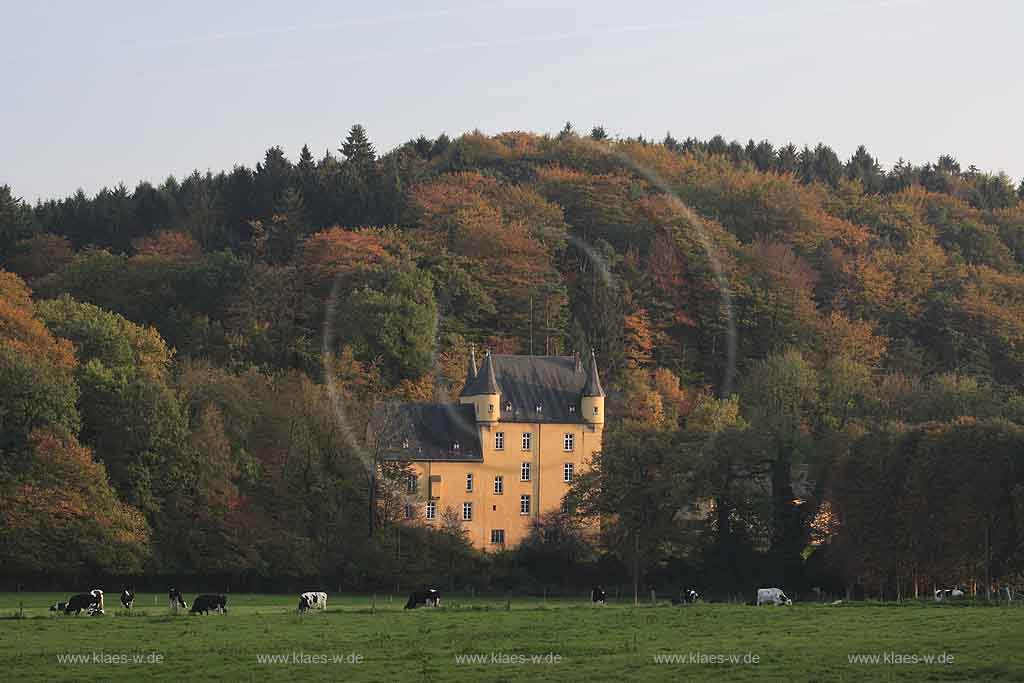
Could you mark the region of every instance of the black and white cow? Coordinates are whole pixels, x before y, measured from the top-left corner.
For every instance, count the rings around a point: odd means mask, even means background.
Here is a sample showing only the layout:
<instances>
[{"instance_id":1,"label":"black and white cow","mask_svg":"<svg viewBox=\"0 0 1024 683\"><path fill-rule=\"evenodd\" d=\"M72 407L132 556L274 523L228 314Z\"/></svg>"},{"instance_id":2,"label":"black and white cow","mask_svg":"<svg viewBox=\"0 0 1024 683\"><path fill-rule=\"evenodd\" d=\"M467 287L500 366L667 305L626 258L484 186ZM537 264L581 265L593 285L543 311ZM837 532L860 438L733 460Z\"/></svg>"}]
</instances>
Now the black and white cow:
<instances>
[{"instance_id":1,"label":"black and white cow","mask_svg":"<svg viewBox=\"0 0 1024 683\"><path fill-rule=\"evenodd\" d=\"M95 612L99 614L104 614L104 595L102 590L98 589L92 589L89 594L94 598Z\"/></svg>"},{"instance_id":2,"label":"black and white cow","mask_svg":"<svg viewBox=\"0 0 1024 683\"><path fill-rule=\"evenodd\" d=\"M680 592L680 596L672 598L672 604L676 605L685 604L694 604L700 597L698 592L692 589L687 589Z\"/></svg>"},{"instance_id":3,"label":"black and white cow","mask_svg":"<svg viewBox=\"0 0 1024 683\"><path fill-rule=\"evenodd\" d=\"M591 594L591 599L593 604L598 605L602 605L606 604L607 594L600 585L593 587Z\"/></svg>"},{"instance_id":4,"label":"black and white cow","mask_svg":"<svg viewBox=\"0 0 1024 683\"><path fill-rule=\"evenodd\" d=\"M946 600L963 598L965 595L964 591L958 588L952 589L939 589L934 592L936 602L941 602Z\"/></svg>"},{"instance_id":5,"label":"black and white cow","mask_svg":"<svg viewBox=\"0 0 1024 683\"><path fill-rule=\"evenodd\" d=\"M311 609L326 610L327 596L327 592L306 592L301 594L299 598L298 609L300 613Z\"/></svg>"},{"instance_id":6,"label":"black and white cow","mask_svg":"<svg viewBox=\"0 0 1024 683\"><path fill-rule=\"evenodd\" d=\"M169 609L177 614L179 608L185 609L189 608L180 591L175 588L171 588L168 593L169 605Z\"/></svg>"},{"instance_id":7,"label":"black and white cow","mask_svg":"<svg viewBox=\"0 0 1024 683\"><path fill-rule=\"evenodd\" d=\"M405 605L405 609L415 609L419 604L428 605L432 607L440 607L441 596L440 592L432 588L430 589L415 591L409 595L409 599Z\"/></svg>"},{"instance_id":8,"label":"black and white cow","mask_svg":"<svg viewBox=\"0 0 1024 683\"><path fill-rule=\"evenodd\" d=\"M50 608L51 611L62 611L65 615L69 615L73 613L77 616L84 610L91 616L103 614L100 604L92 593L72 595L66 603L57 603Z\"/></svg>"},{"instance_id":9,"label":"black and white cow","mask_svg":"<svg viewBox=\"0 0 1024 683\"><path fill-rule=\"evenodd\" d=\"M124 589L121 594L120 598L121 602L125 609L130 610L132 609L135 597L133 592L129 591L128 589Z\"/></svg>"},{"instance_id":10,"label":"black and white cow","mask_svg":"<svg viewBox=\"0 0 1024 683\"><path fill-rule=\"evenodd\" d=\"M204 594L196 597L190 612L196 614L200 613L207 614L211 611L223 613L227 613L226 602L226 596L222 595Z\"/></svg>"}]
</instances>

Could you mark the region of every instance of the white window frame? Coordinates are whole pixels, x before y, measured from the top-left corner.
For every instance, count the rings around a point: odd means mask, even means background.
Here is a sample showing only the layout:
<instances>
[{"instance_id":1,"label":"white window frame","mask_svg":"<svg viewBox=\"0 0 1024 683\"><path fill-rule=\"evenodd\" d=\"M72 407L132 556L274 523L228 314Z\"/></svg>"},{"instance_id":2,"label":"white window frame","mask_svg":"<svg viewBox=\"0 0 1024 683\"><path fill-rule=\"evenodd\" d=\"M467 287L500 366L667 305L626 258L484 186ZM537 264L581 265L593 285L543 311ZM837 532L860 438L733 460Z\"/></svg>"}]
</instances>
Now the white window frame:
<instances>
[{"instance_id":1,"label":"white window frame","mask_svg":"<svg viewBox=\"0 0 1024 683\"><path fill-rule=\"evenodd\" d=\"M569 462L563 464L563 481L566 483L571 483L574 481L575 471L574 463Z\"/></svg>"},{"instance_id":2,"label":"white window frame","mask_svg":"<svg viewBox=\"0 0 1024 683\"><path fill-rule=\"evenodd\" d=\"M521 442L523 451L530 451L532 446L532 432L523 432Z\"/></svg>"},{"instance_id":3,"label":"white window frame","mask_svg":"<svg viewBox=\"0 0 1024 683\"><path fill-rule=\"evenodd\" d=\"M505 434L502 430L498 432L495 432L495 450L499 451L504 450L504 438Z\"/></svg>"},{"instance_id":4,"label":"white window frame","mask_svg":"<svg viewBox=\"0 0 1024 683\"><path fill-rule=\"evenodd\" d=\"M503 495L503 475L495 475L494 482L494 486L493 490L495 495Z\"/></svg>"},{"instance_id":5,"label":"white window frame","mask_svg":"<svg viewBox=\"0 0 1024 683\"><path fill-rule=\"evenodd\" d=\"M462 521L472 521L473 517L473 502L463 502Z\"/></svg>"},{"instance_id":6,"label":"white window frame","mask_svg":"<svg viewBox=\"0 0 1024 683\"><path fill-rule=\"evenodd\" d=\"M573 452L575 444L575 437L574 433L570 432L565 434L563 440L563 450L566 452Z\"/></svg>"},{"instance_id":7,"label":"white window frame","mask_svg":"<svg viewBox=\"0 0 1024 683\"><path fill-rule=\"evenodd\" d=\"M520 516L529 516L531 508L531 498L529 494L521 494L520 499Z\"/></svg>"},{"instance_id":8,"label":"white window frame","mask_svg":"<svg viewBox=\"0 0 1024 683\"><path fill-rule=\"evenodd\" d=\"M405 519L409 520L414 518L415 514L414 506L410 504L406 504L404 507L404 513Z\"/></svg>"},{"instance_id":9,"label":"white window frame","mask_svg":"<svg viewBox=\"0 0 1024 683\"><path fill-rule=\"evenodd\" d=\"M491 545L499 545L503 546L505 543L505 529L491 529Z\"/></svg>"},{"instance_id":10,"label":"white window frame","mask_svg":"<svg viewBox=\"0 0 1024 683\"><path fill-rule=\"evenodd\" d=\"M418 494L418 485L419 481L417 476L410 476L407 481L407 493L410 495L414 495Z\"/></svg>"},{"instance_id":11,"label":"white window frame","mask_svg":"<svg viewBox=\"0 0 1024 683\"><path fill-rule=\"evenodd\" d=\"M527 482L531 481L532 470L532 466L531 462L521 462L521 482Z\"/></svg>"},{"instance_id":12,"label":"white window frame","mask_svg":"<svg viewBox=\"0 0 1024 683\"><path fill-rule=\"evenodd\" d=\"M437 509L436 501L428 501L426 504L425 515L427 520L432 520L436 519L436 507Z\"/></svg>"}]
</instances>

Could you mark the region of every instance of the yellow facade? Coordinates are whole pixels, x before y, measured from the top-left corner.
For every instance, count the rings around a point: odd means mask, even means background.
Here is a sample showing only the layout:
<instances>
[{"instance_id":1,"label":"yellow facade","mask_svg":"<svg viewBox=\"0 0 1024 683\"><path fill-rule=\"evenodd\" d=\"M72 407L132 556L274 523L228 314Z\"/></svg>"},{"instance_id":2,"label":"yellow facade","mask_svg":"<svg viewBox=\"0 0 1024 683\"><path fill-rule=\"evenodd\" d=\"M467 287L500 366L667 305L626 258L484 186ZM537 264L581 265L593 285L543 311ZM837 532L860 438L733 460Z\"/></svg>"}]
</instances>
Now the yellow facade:
<instances>
[{"instance_id":1,"label":"yellow facade","mask_svg":"<svg viewBox=\"0 0 1024 683\"><path fill-rule=\"evenodd\" d=\"M587 470L593 454L600 450L603 424L560 424L544 423L485 422L478 424L483 462L441 461L412 462L417 477L421 503L414 507L414 516L428 525L440 526L446 508L451 508L463 520L464 504L471 503L471 519L461 521L475 547L491 550L514 547L528 535L531 521L549 512L559 510L570 485L566 480L566 465L571 464L574 477ZM492 530L504 530L504 546L492 542ZM428 500L435 503L435 519L426 519ZM529 496L529 514L522 514L521 498L524 494ZM523 481L523 463L529 463L529 481ZM501 476L502 480L501 493L495 491L495 478ZM529 434L529 448L524 448L523 434ZM472 475L472 490L468 490L467 475Z\"/></svg>"}]
</instances>

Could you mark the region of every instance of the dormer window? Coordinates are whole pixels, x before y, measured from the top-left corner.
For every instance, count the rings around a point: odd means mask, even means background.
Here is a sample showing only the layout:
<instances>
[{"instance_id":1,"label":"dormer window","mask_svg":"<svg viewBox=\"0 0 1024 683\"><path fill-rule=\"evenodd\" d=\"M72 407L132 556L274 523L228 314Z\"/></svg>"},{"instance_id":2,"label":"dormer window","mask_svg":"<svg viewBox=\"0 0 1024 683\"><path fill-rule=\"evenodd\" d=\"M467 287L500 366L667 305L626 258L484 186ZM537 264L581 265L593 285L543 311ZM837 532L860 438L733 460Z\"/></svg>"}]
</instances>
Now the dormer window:
<instances>
[{"instance_id":1,"label":"dormer window","mask_svg":"<svg viewBox=\"0 0 1024 683\"><path fill-rule=\"evenodd\" d=\"M507 401L505 405L505 409L507 412L511 412L513 408L511 401Z\"/></svg>"},{"instance_id":2,"label":"dormer window","mask_svg":"<svg viewBox=\"0 0 1024 683\"><path fill-rule=\"evenodd\" d=\"M540 404L536 404L535 408L535 412L540 413L542 413L542 405Z\"/></svg>"},{"instance_id":3,"label":"dormer window","mask_svg":"<svg viewBox=\"0 0 1024 683\"><path fill-rule=\"evenodd\" d=\"M452 445L452 449L456 451L460 450L460 444L458 441L454 441Z\"/></svg>"},{"instance_id":4,"label":"dormer window","mask_svg":"<svg viewBox=\"0 0 1024 683\"><path fill-rule=\"evenodd\" d=\"M404 439L406 440L403 440L402 447L404 449L408 449L410 444L408 439Z\"/></svg>"},{"instance_id":5,"label":"dormer window","mask_svg":"<svg viewBox=\"0 0 1024 683\"><path fill-rule=\"evenodd\" d=\"M569 405L568 408L568 410L570 414L574 414L576 411L576 406L574 405Z\"/></svg>"}]
</instances>

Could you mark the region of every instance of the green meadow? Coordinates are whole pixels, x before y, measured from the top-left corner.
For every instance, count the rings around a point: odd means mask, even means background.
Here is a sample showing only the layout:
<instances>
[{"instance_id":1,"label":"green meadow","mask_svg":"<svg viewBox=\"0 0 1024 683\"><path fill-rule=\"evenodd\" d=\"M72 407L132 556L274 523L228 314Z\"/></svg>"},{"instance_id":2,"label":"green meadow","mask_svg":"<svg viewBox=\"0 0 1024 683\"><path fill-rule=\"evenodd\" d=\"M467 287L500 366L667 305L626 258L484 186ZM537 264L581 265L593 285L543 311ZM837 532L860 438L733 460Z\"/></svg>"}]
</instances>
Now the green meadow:
<instances>
[{"instance_id":1,"label":"green meadow","mask_svg":"<svg viewBox=\"0 0 1024 683\"><path fill-rule=\"evenodd\" d=\"M789 608L720 604L633 606L623 603L594 607L580 600L454 596L440 608L405 611L402 596L330 596L326 612L296 615L296 595L230 594L227 615L169 615L165 595L139 594L131 615L120 609L115 593L108 594L106 616L56 616L47 609L68 594L0 593L0 672L10 681L53 680L382 680L699 680L711 678L730 680L1024 680L1024 609L963 604L903 603L797 604ZM851 656L869 660L851 663Z\"/></svg>"}]
</instances>

